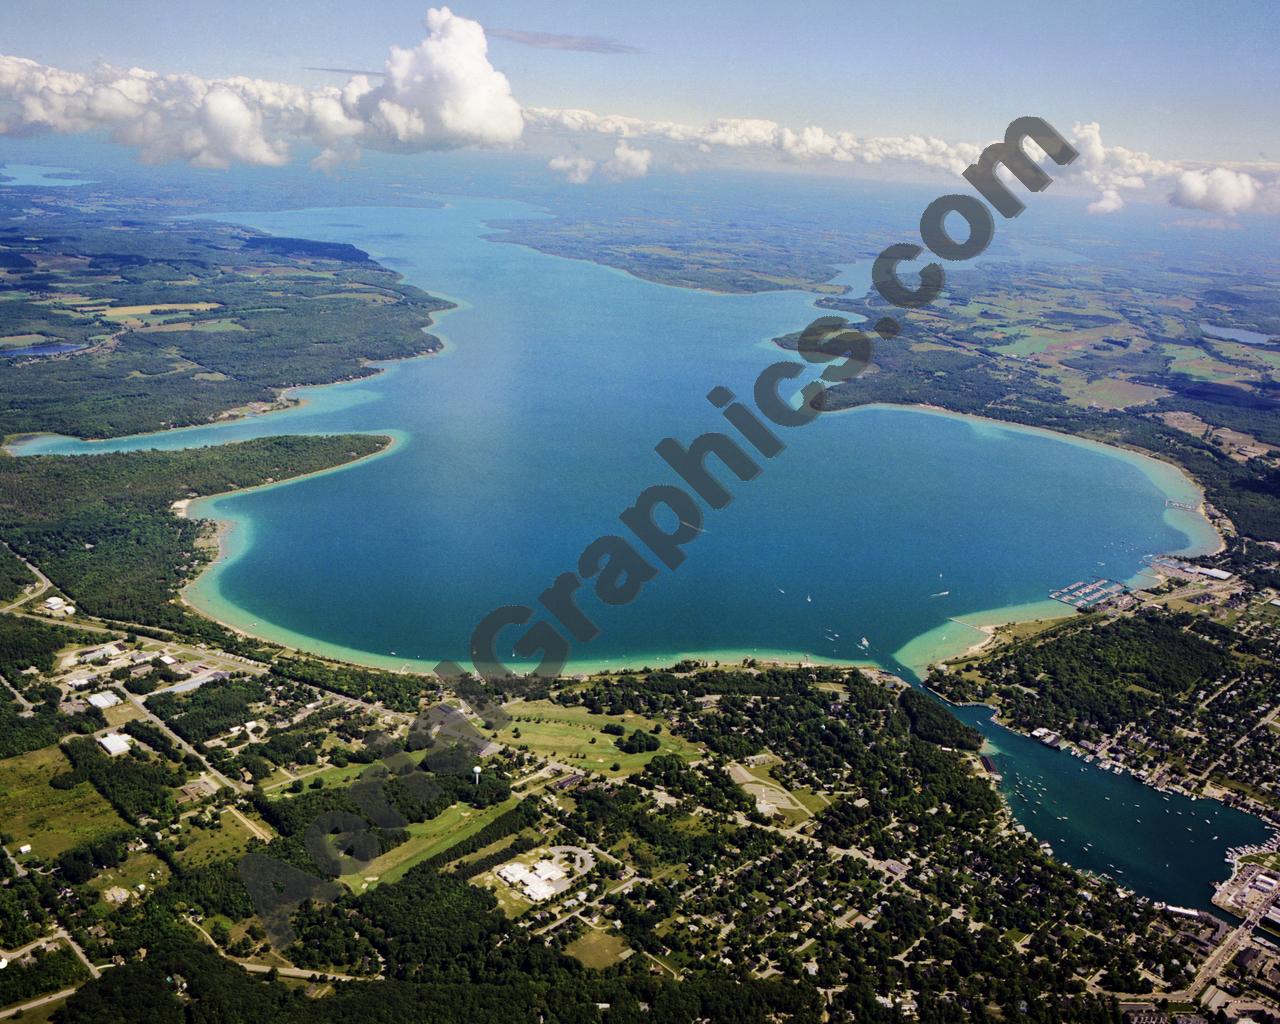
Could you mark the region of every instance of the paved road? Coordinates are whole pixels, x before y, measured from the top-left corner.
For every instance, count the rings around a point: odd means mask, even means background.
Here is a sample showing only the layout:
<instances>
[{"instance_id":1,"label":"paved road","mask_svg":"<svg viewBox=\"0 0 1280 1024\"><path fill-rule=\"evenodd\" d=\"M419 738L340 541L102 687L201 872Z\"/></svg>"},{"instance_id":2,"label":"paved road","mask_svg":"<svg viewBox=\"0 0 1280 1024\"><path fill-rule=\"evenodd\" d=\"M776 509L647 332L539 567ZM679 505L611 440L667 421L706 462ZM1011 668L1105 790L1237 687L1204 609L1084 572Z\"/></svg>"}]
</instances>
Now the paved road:
<instances>
[{"instance_id":1,"label":"paved road","mask_svg":"<svg viewBox=\"0 0 1280 1024\"><path fill-rule=\"evenodd\" d=\"M1175 992L1150 994L1115 994L1119 1000L1140 1000L1149 1001L1155 998L1165 998L1172 1002L1193 1002L1198 993L1214 980L1257 927L1263 918L1280 897L1278 892L1262 899L1237 928L1232 931L1204 961L1192 982L1183 989Z\"/></svg>"},{"instance_id":2,"label":"paved road","mask_svg":"<svg viewBox=\"0 0 1280 1024\"><path fill-rule=\"evenodd\" d=\"M67 998L74 994L77 989L69 988L0 1011L0 1019L10 1018L21 1012L36 1009L52 1002Z\"/></svg>"},{"instance_id":3,"label":"paved road","mask_svg":"<svg viewBox=\"0 0 1280 1024\"><path fill-rule=\"evenodd\" d=\"M383 980L383 975L369 976L355 976L332 972L292 967L275 967L267 965L247 963L229 956L199 924L188 917L183 919L192 927L222 956L248 972L258 974L270 974L274 969L279 976L308 980L315 978L330 981L362 981Z\"/></svg>"},{"instance_id":4,"label":"paved road","mask_svg":"<svg viewBox=\"0 0 1280 1024\"><path fill-rule=\"evenodd\" d=\"M6 545L3 545L36 577L38 585L35 590L30 592L23 591L19 598L0 609L0 612L9 612L30 601L39 597L52 587L52 582L34 565L23 558Z\"/></svg>"}]
</instances>

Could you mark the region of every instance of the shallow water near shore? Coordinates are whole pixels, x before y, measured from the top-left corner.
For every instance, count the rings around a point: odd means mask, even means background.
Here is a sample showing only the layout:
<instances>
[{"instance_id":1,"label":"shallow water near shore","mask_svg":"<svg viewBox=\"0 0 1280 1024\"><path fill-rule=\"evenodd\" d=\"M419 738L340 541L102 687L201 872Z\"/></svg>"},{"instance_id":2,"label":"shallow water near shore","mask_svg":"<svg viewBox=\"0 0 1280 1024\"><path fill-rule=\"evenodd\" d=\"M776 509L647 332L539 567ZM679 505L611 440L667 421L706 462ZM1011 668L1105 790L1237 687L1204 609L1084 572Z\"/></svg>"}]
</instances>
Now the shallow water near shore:
<instances>
[{"instance_id":1,"label":"shallow water near shore","mask_svg":"<svg viewBox=\"0 0 1280 1024\"><path fill-rule=\"evenodd\" d=\"M472 627L496 605L531 604L597 535L626 532L616 517L650 484L680 482L652 449L666 435L686 443L705 430L730 430L704 395L725 384L750 406L754 379L767 364L791 358L768 341L823 314L803 292L721 295L659 286L608 268L484 240L489 219L531 215L531 208L503 200L452 199L441 209L348 208L225 217L275 233L355 244L429 291L461 303L432 329L448 343L438 355L389 365L377 377L294 393L303 403L283 412L102 444L41 436L17 446L23 454L192 446L283 433L396 432L391 452L340 471L193 503L191 513L230 522L224 558L185 595L194 606L240 629L303 648L391 667L429 668L443 656L463 660ZM745 483L711 461L735 498L725 510L709 510L678 571L662 571L627 608L605 608L584 588L579 604L602 629L599 638L577 647L570 670L664 662L673 654L804 656L838 662L871 660L908 676L982 638L962 620L986 621L989 609L1042 613L1049 589L1096 576L1129 581L1152 553L1211 549L1217 538L1201 516L1165 507L1166 499L1199 502L1196 488L1176 470L1147 458L1056 435L924 410L867 407L777 432L788 447ZM1196 829L1161 830L1165 797L1001 729L964 710L993 741L1015 813L1071 864L1110 871L1138 892L1183 905L1208 906L1209 882L1225 875L1224 849L1266 836L1260 821L1220 808L1186 818ZM1065 805L1053 816L1022 795L1032 778ZM852 267L844 277L855 289L866 288L866 267ZM519 632L504 633L498 654L509 654Z\"/></svg>"}]
</instances>

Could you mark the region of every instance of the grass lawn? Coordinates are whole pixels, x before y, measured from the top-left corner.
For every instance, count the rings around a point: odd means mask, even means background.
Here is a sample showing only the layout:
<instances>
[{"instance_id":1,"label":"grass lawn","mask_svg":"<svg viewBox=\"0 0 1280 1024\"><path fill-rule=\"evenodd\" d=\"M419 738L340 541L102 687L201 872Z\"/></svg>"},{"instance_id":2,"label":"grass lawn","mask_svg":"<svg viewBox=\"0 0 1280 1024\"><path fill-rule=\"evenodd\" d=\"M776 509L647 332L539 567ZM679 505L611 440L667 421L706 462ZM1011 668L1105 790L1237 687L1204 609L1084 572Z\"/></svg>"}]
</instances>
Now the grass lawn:
<instances>
[{"instance_id":1,"label":"grass lawn","mask_svg":"<svg viewBox=\"0 0 1280 1024\"><path fill-rule=\"evenodd\" d=\"M1280 853L1261 853L1248 855L1242 859L1243 863L1254 863L1262 865L1273 870L1280 869Z\"/></svg>"},{"instance_id":2,"label":"grass lawn","mask_svg":"<svg viewBox=\"0 0 1280 1024\"><path fill-rule=\"evenodd\" d=\"M70 770L70 764L57 745L16 757L0 760L0 830L12 837L11 850L15 855L18 847L30 843L36 856L48 859L87 841L125 828L126 824L88 782L83 782L68 790L55 789L48 784L52 777Z\"/></svg>"},{"instance_id":3,"label":"grass lawn","mask_svg":"<svg viewBox=\"0 0 1280 1024\"><path fill-rule=\"evenodd\" d=\"M567 952L589 968L603 969L619 962L631 949L619 934L591 929L566 947Z\"/></svg>"},{"instance_id":4,"label":"grass lawn","mask_svg":"<svg viewBox=\"0 0 1280 1024\"><path fill-rule=\"evenodd\" d=\"M144 718L144 713L135 705L130 702L125 702L104 710L104 716L108 725L113 728L119 728L129 721Z\"/></svg>"},{"instance_id":5,"label":"grass lawn","mask_svg":"<svg viewBox=\"0 0 1280 1024\"><path fill-rule=\"evenodd\" d=\"M349 785L371 766L367 764L352 762L343 767L329 767L318 771L309 766L296 776L303 781L305 788L309 789L314 781L321 780L325 787L336 787ZM271 791L288 786L293 780L283 773L275 775L263 785L263 789Z\"/></svg>"},{"instance_id":6,"label":"grass lawn","mask_svg":"<svg viewBox=\"0 0 1280 1024\"><path fill-rule=\"evenodd\" d=\"M501 741L518 749L525 748L537 756L557 761L578 769L616 777L631 775L641 770L657 754L675 754L688 761L697 759L702 754L695 745L664 730L659 736L660 750L637 754L625 754L617 748L616 742L623 738L603 733L603 725L610 723L622 724L628 736L638 728L649 732L658 722L633 713L618 716L596 715L581 707L566 707L547 701L513 701L503 707L513 721L498 734Z\"/></svg>"},{"instance_id":7,"label":"grass lawn","mask_svg":"<svg viewBox=\"0 0 1280 1024\"><path fill-rule=\"evenodd\" d=\"M185 823L182 834L191 844L176 853L177 860L185 867L192 868L206 866L237 857L246 851L254 836L237 816L225 812L221 815L219 828L213 829L197 828Z\"/></svg>"},{"instance_id":8,"label":"grass lawn","mask_svg":"<svg viewBox=\"0 0 1280 1024\"><path fill-rule=\"evenodd\" d=\"M144 884L149 892L165 884L168 880L171 873L166 864L152 853L131 853L125 862L117 867L103 871L90 880L89 885L100 894L113 887L121 887L129 890L137 896L137 884Z\"/></svg>"},{"instance_id":9,"label":"grass lawn","mask_svg":"<svg viewBox=\"0 0 1280 1024\"><path fill-rule=\"evenodd\" d=\"M405 842L377 858L358 873L341 876L340 880L356 893L371 885L398 881L412 867L462 841L481 829L503 813L515 806L519 798L514 796L505 801L482 810L477 810L463 803L455 804L430 821L410 824L405 828L411 837Z\"/></svg>"}]
</instances>

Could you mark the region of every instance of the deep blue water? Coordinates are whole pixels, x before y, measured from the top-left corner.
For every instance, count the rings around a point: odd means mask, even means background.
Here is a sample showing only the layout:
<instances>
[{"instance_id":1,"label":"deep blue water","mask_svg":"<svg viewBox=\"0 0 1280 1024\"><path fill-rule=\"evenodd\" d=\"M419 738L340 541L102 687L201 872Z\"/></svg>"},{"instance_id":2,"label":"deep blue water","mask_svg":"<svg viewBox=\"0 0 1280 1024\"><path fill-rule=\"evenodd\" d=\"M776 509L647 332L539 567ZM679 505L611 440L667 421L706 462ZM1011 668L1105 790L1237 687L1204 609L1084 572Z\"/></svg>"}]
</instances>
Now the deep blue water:
<instances>
[{"instance_id":1,"label":"deep blue water","mask_svg":"<svg viewBox=\"0 0 1280 1024\"><path fill-rule=\"evenodd\" d=\"M387 431L400 441L392 453L340 472L202 503L200 510L233 520L232 556L190 591L193 601L229 622L284 641L395 665L464 657L473 624L498 604L530 604L601 533L625 533L617 517L648 484L680 482L652 449L666 435L686 443L702 431L728 429L704 395L723 384L748 401L760 369L787 356L768 339L802 327L820 313L802 292L726 296L657 286L604 267L483 240L488 219L528 215L529 208L498 200L454 199L443 209L344 208L228 217L280 234L354 243L423 287L460 303L436 324L449 346L442 355L395 364L377 378L306 392L302 408L269 416L101 445L42 438L24 452L191 445L285 432ZM776 432L789 447L745 484L716 467L735 499L724 511L709 511L679 570L661 572L629 607L606 608L584 589L580 605L602 628L599 638L574 650L581 664L660 662L682 652L799 652L830 659L871 659L904 673L975 638L954 616L1042 601L1052 587L1095 576L1127 579L1145 556L1203 541L1203 523L1164 507L1166 496L1191 497L1186 481L1144 460L1044 434L915 410L871 408ZM1162 796L987 724L1018 815L1071 863L1110 870L1138 891L1177 903L1208 906L1209 881L1224 874L1222 850L1266 835L1254 818L1223 810L1194 833L1161 829ZM1015 780L1034 777L1072 805L1064 822L1018 797ZM507 655L520 631L509 631L498 648ZM865 270L854 267L847 280L865 288Z\"/></svg>"}]
</instances>

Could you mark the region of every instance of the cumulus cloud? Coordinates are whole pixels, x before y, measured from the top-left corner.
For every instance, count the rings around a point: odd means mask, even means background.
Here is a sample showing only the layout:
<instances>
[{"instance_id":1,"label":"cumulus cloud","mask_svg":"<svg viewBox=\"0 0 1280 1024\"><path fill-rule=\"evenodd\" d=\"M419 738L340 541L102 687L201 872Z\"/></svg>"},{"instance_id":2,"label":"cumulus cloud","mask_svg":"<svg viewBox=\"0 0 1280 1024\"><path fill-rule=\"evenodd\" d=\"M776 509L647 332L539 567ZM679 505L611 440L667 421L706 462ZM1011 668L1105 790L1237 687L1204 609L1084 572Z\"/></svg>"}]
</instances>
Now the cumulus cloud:
<instances>
[{"instance_id":1,"label":"cumulus cloud","mask_svg":"<svg viewBox=\"0 0 1280 1024\"><path fill-rule=\"evenodd\" d=\"M597 165L595 160L583 157L563 156L557 156L549 161L548 166L551 170L564 173L568 182L572 184L583 184L587 182L595 171Z\"/></svg>"},{"instance_id":2,"label":"cumulus cloud","mask_svg":"<svg viewBox=\"0 0 1280 1024\"><path fill-rule=\"evenodd\" d=\"M787 162L862 165L901 165L959 174L979 157L984 145L917 135L878 137L836 131L814 125L794 129L763 118L718 118L703 126L596 113L580 109L525 108L526 122L533 130L603 135L626 140L649 140L690 145L705 154L721 149L769 153ZM1122 209L1133 195L1153 192L1169 195L1173 204L1230 215L1247 209L1280 213L1280 164L1253 165L1248 172L1230 167L1212 167L1162 159L1141 151L1105 144L1098 122L1075 123L1067 137L1080 154L1070 166L1049 168L1054 177L1095 195L1087 210L1094 214L1110 214Z\"/></svg>"},{"instance_id":3,"label":"cumulus cloud","mask_svg":"<svg viewBox=\"0 0 1280 1024\"><path fill-rule=\"evenodd\" d=\"M365 147L406 153L471 145L508 145L520 139L524 119L506 78L489 63L484 29L444 7L427 12L427 36L414 48L393 47L376 84L371 75L357 74L344 86L310 90L287 84L240 77L209 80L186 74L163 75L137 68L119 69L104 65L87 74L59 69L18 57L0 55L0 134L106 131L113 141L136 147L146 162L184 160L201 167L226 167L234 163L274 167L289 160L291 142L308 140L323 150L317 164L328 168Z\"/></svg>"},{"instance_id":4,"label":"cumulus cloud","mask_svg":"<svg viewBox=\"0 0 1280 1024\"><path fill-rule=\"evenodd\" d=\"M1106 214L1115 212L1124 207L1124 200L1116 189L1108 188L1103 190L1098 199L1087 205L1087 212L1093 214Z\"/></svg>"},{"instance_id":5,"label":"cumulus cloud","mask_svg":"<svg viewBox=\"0 0 1280 1024\"><path fill-rule=\"evenodd\" d=\"M612 157L604 166L605 173L615 180L624 180L642 177L648 173L652 160L653 154L651 150L642 148L631 148L625 140L619 142L615 149Z\"/></svg>"},{"instance_id":6,"label":"cumulus cloud","mask_svg":"<svg viewBox=\"0 0 1280 1024\"><path fill-rule=\"evenodd\" d=\"M104 65L86 73L56 68L17 56L0 56L0 134L105 132L112 141L135 148L146 162L186 161L198 167L221 168L236 164L277 166L290 160L292 146L305 141L320 150L312 166L330 170L367 148L406 153L466 146L509 146L520 142L527 127L540 132L601 137L614 146L611 156L556 156L548 167L579 185L598 172L616 181L642 177L654 163L653 144L700 153L751 152L791 164L883 167L887 176L895 166L958 174L978 158L984 144L917 135L863 136L818 125L788 126L762 118L719 118L702 125L597 113L586 109L520 108L506 77L490 63L485 29L441 6L427 12L425 37L415 47L392 47L382 71L351 73L345 84L314 89L244 77L213 79ZM1068 137L1080 155L1069 167L1048 168L1056 180L1091 193L1090 213L1113 214L1137 194L1166 199L1177 206L1230 217L1245 211L1280 213L1280 163L1217 165L1164 159L1104 142L1099 123L1075 123ZM529 45L613 52L614 41L503 30L496 35Z\"/></svg>"},{"instance_id":7,"label":"cumulus cloud","mask_svg":"<svg viewBox=\"0 0 1280 1024\"><path fill-rule=\"evenodd\" d=\"M564 174L570 184L585 184L599 168L607 177L617 182L642 177L648 173L654 156L650 149L632 147L624 140L620 140L613 151L612 157L603 163L585 156L556 156L549 161L548 166L551 170Z\"/></svg>"},{"instance_id":8,"label":"cumulus cloud","mask_svg":"<svg viewBox=\"0 0 1280 1024\"><path fill-rule=\"evenodd\" d=\"M1198 209L1231 216L1253 205L1259 194L1259 183L1249 174L1219 167L1210 171L1188 170L1178 175L1171 196L1172 203L1180 207Z\"/></svg>"}]
</instances>

